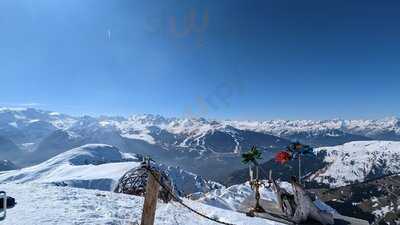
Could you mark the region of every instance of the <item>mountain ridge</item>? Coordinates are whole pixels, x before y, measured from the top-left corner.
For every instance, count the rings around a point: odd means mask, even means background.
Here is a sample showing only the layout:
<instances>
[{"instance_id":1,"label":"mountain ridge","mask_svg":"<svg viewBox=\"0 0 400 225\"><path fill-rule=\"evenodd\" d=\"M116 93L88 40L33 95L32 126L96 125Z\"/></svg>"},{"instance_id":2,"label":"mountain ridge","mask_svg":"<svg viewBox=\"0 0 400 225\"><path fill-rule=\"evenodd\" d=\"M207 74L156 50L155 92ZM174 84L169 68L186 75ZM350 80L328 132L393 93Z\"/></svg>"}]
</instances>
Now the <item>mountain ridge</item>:
<instances>
[{"instance_id":1,"label":"mountain ridge","mask_svg":"<svg viewBox=\"0 0 400 225\"><path fill-rule=\"evenodd\" d=\"M218 179L213 174L226 175L226 167L234 170L244 168L240 163L240 154L255 145L263 151L264 160L268 160L279 150L283 149L292 141L297 141L317 147L324 146L335 146L354 141L366 141L374 139L393 140L400 139L400 120L394 117L381 120L303 120L293 121L287 120L251 121L213 120L202 118L170 118L150 114L134 115L127 117L105 116L94 117L88 116L71 116L61 113L31 108L21 109L0 108L0 136L13 143L19 148L7 155L4 150L4 146L0 145L0 158L11 160L19 166L27 166L37 164L69 149L92 143L101 143L113 145L125 152L135 151L140 154L149 155L162 163L183 167L212 179ZM199 162L193 165L193 160Z\"/></svg>"}]
</instances>

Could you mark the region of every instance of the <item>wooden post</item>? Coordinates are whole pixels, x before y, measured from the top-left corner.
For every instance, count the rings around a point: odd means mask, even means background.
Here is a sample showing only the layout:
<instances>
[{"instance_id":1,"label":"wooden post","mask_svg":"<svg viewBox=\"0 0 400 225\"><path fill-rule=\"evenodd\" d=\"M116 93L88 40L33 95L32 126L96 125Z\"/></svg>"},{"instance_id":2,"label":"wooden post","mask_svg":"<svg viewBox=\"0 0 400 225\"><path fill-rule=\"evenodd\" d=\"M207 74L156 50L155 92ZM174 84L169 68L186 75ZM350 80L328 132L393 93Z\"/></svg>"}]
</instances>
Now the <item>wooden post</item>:
<instances>
[{"instance_id":1,"label":"wooden post","mask_svg":"<svg viewBox=\"0 0 400 225\"><path fill-rule=\"evenodd\" d=\"M2 191L0 191L0 204L2 204L1 208L0 209L0 221L4 220L6 218L7 204L7 197L6 192Z\"/></svg>"},{"instance_id":2,"label":"wooden post","mask_svg":"<svg viewBox=\"0 0 400 225\"><path fill-rule=\"evenodd\" d=\"M152 172L152 173L148 172L148 177L146 189L145 198L143 208L141 223L141 225L154 225L154 223L156 208L157 202L160 186L158 182L160 181L160 173L153 171Z\"/></svg>"},{"instance_id":3,"label":"wooden post","mask_svg":"<svg viewBox=\"0 0 400 225\"><path fill-rule=\"evenodd\" d=\"M283 193L280 187L272 177L272 170L270 170L269 173L269 179L272 184L272 187L276 194L278 207L282 213L286 213L283 210L283 204L282 195Z\"/></svg>"},{"instance_id":4,"label":"wooden post","mask_svg":"<svg viewBox=\"0 0 400 225\"><path fill-rule=\"evenodd\" d=\"M302 177L301 164L301 155L299 152L298 159L298 165L299 173L298 173L299 175L298 180L300 185L302 183L302 179L301 175Z\"/></svg>"}]
</instances>

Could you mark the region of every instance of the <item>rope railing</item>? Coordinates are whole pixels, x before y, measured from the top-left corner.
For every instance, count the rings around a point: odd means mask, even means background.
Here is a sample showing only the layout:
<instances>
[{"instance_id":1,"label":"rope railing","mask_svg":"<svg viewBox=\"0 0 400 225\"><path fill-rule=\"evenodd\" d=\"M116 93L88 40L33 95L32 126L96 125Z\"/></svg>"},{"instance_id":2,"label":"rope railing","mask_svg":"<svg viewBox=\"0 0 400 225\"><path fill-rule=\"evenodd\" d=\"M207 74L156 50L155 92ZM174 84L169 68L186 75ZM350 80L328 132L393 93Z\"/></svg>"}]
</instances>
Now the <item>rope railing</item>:
<instances>
[{"instance_id":1,"label":"rope railing","mask_svg":"<svg viewBox=\"0 0 400 225\"><path fill-rule=\"evenodd\" d=\"M148 172L154 177L157 183L171 195L173 199L174 199L181 205L190 211L204 218L220 224L229 225L236 225L231 223L230 223L218 220L218 219L208 216L194 209L186 204L177 196L170 190L171 189L158 180L156 176L151 168L145 167Z\"/></svg>"}]
</instances>

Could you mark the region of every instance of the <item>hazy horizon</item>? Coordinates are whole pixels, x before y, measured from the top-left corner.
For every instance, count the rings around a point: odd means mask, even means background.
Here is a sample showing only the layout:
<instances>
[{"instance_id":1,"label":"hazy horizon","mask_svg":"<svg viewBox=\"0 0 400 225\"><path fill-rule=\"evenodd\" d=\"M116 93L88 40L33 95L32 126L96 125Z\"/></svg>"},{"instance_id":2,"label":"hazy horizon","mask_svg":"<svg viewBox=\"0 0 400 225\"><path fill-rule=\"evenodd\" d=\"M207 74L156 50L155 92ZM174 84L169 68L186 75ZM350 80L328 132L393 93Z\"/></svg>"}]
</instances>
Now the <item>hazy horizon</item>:
<instances>
[{"instance_id":1,"label":"hazy horizon","mask_svg":"<svg viewBox=\"0 0 400 225\"><path fill-rule=\"evenodd\" d=\"M337 120L379 120L396 119L400 119L400 116L391 115L373 118L362 117L348 118L333 118L335 117L329 118L270 118L262 119L240 118L217 118L198 116L193 115L193 116L188 115L176 116L168 116L160 114L154 113L139 113L117 114L99 114L71 113L73 114L63 112L63 111L31 106L26 107L20 106L0 106L0 110L5 109L14 110L18 111L19 110L24 110L31 109L43 111L52 112L58 113L74 117L79 117L88 116L96 118L104 116L109 117L121 117L128 118L132 116L144 116L148 115L153 116L160 116L169 119L175 119L173 118L182 119L188 118L201 119L205 119L209 121L214 121L212 120L221 121L225 120L238 121L270 121L277 120L298 121L305 121L309 120L314 121Z\"/></svg>"}]
</instances>

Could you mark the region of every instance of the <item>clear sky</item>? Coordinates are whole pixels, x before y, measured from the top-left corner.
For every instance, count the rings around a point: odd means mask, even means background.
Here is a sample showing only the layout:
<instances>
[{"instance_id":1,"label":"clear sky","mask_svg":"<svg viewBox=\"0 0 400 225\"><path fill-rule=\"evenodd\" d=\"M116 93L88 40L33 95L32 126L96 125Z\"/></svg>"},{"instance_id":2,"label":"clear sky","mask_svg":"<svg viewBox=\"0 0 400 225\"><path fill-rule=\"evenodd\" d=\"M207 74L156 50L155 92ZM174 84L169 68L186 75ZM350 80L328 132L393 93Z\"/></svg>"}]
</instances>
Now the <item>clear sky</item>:
<instances>
[{"instance_id":1,"label":"clear sky","mask_svg":"<svg viewBox=\"0 0 400 225\"><path fill-rule=\"evenodd\" d=\"M152 0L141 1L127 0L1 0L0 8L0 106L30 106L78 115L82 114L97 115L101 114L122 115L149 113L171 116L201 116L209 118L254 119L276 119L375 118L400 115L400 1L354 0L320 1L266 0L255 1L221 0L186 1Z\"/></svg>"}]
</instances>

